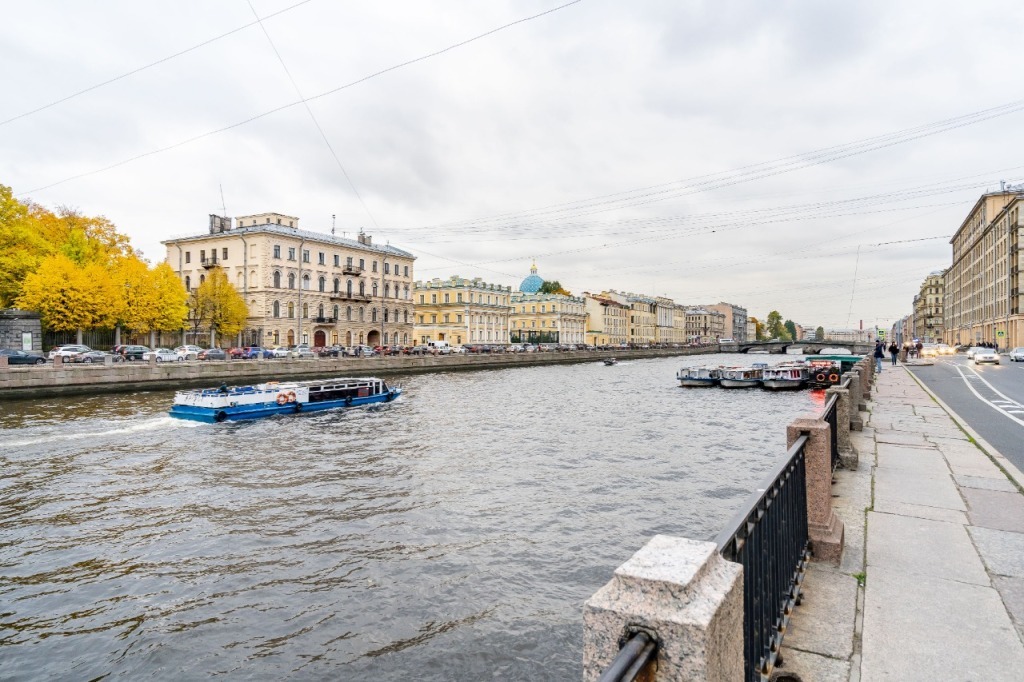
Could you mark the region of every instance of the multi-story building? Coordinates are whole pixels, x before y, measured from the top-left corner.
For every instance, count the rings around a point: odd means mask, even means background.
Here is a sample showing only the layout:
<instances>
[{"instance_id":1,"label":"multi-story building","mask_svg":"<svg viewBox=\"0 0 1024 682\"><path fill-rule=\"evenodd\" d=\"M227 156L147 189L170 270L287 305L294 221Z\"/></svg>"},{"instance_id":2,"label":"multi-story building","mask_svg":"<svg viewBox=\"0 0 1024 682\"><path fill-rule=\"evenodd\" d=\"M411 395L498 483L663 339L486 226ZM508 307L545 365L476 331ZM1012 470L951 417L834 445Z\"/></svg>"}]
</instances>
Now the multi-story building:
<instances>
[{"instance_id":1,"label":"multi-story building","mask_svg":"<svg viewBox=\"0 0 1024 682\"><path fill-rule=\"evenodd\" d=\"M914 299L914 337L926 343L936 343L944 340L943 327L944 303L944 272L940 270L930 273L923 282L918 293Z\"/></svg>"},{"instance_id":2,"label":"multi-story building","mask_svg":"<svg viewBox=\"0 0 1024 682\"><path fill-rule=\"evenodd\" d=\"M655 342L660 345L685 343L685 330L681 328L676 329L674 311L675 305L674 301L666 297L655 297Z\"/></svg>"},{"instance_id":3,"label":"multi-story building","mask_svg":"<svg viewBox=\"0 0 1024 682\"><path fill-rule=\"evenodd\" d=\"M747 332L747 322L748 314L745 308L732 304L723 302L712 305L701 306L705 309L716 311L722 313L725 317L725 332L723 336L726 338L731 338L735 341L741 343L748 341Z\"/></svg>"},{"instance_id":4,"label":"multi-story building","mask_svg":"<svg viewBox=\"0 0 1024 682\"><path fill-rule=\"evenodd\" d=\"M427 282L415 282L413 296L415 307L414 337L417 343L425 344L431 341L445 341L454 346L471 343L509 344L509 319L511 311L511 287L484 282L480 278L470 279L454 276L444 280L437 278Z\"/></svg>"},{"instance_id":5,"label":"multi-story building","mask_svg":"<svg viewBox=\"0 0 1024 682\"><path fill-rule=\"evenodd\" d=\"M860 343L861 342L874 342L874 330L856 329L825 329L825 340Z\"/></svg>"},{"instance_id":6,"label":"multi-story building","mask_svg":"<svg viewBox=\"0 0 1024 682\"><path fill-rule=\"evenodd\" d=\"M586 311L584 298L565 294L539 293L544 281L537 273L536 264L531 267L531 274L522 281L519 292L513 292L511 297L512 309L510 316L510 339L512 343L549 343L586 344Z\"/></svg>"},{"instance_id":7,"label":"multi-story building","mask_svg":"<svg viewBox=\"0 0 1024 682\"><path fill-rule=\"evenodd\" d=\"M747 326L746 331L746 337L747 341L757 341L757 332L756 328L757 324L755 318L748 318Z\"/></svg>"},{"instance_id":8,"label":"multi-story building","mask_svg":"<svg viewBox=\"0 0 1024 682\"><path fill-rule=\"evenodd\" d=\"M714 343L725 336L725 315L717 310L710 310L700 307L686 309L686 332L688 340L692 343L700 343L705 344Z\"/></svg>"},{"instance_id":9,"label":"multi-story building","mask_svg":"<svg viewBox=\"0 0 1024 682\"><path fill-rule=\"evenodd\" d=\"M585 310L587 316L586 343L596 346L618 345L628 343L629 337L629 305L617 301L606 296L584 292Z\"/></svg>"},{"instance_id":10,"label":"multi-story building","mask_svg":"<svg viewBox=\"0 0 1024 682\"><path fill-rule=\"evenodd\" d=\"M1024 240L1024 229L1021 222L1021 208L1024 204L1024 186L1011 186L997 192L982 195L952 238L952 263L944 274L944 340L951 344L997 343L1001 348L1024 345L1024 317L1021 310L1020 272L1023 263L1020 246Z\"/></svg>"},{"instance_id":11,"label":"multi-story building","mask_svg":"<svg viewBox=\"0 0 1024 682\"><path fill-rule=\"evenodd\" d=\"M334 344L405 345L411 341L413 326L412 288L414 255L392 246L374 244L370 236L360 233L356 239L339 238L335 235L299 229L299 218L276 213L239 216L234 227L230 218L210 215L209 233L166 240L167 260L190 292L199 286L212 268L222 269L243 297L248 307L247 329L239 336L238 343L262 345L309 343L317 347ZM204 330L192 330L195 340L205 336Z\"/></svg>"}]
</instances>

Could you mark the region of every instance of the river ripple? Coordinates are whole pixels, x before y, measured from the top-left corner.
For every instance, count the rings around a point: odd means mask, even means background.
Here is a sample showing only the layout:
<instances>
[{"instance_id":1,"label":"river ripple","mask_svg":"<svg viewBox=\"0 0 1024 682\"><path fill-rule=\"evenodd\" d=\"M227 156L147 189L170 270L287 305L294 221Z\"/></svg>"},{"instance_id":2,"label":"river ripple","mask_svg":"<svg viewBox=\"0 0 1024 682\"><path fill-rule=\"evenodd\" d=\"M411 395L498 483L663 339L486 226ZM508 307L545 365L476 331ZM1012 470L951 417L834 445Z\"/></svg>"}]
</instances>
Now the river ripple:
<instances>
[{"instance_id":1,"label":"river ripple","mask_svg":"<svg viewBox=\"0 0 1024 682\"><path fill-rule=\"evenodd\" d=\"M664 359L423 375L402 379L407 391L396 403L370 408L277 418L242 424L198 425L165 417L172 394L164 392L0 403L0 679L198 679L217 675L250 679L372 679L386 680L579 679L581 672L581 603L610 578L612 571L657 532L706 539L715 535L785 447L785 423L820 406L820 394L677 388L673 375L680 364L738 359L715 355L705 358Z\"/></svg>"}]
</instances>

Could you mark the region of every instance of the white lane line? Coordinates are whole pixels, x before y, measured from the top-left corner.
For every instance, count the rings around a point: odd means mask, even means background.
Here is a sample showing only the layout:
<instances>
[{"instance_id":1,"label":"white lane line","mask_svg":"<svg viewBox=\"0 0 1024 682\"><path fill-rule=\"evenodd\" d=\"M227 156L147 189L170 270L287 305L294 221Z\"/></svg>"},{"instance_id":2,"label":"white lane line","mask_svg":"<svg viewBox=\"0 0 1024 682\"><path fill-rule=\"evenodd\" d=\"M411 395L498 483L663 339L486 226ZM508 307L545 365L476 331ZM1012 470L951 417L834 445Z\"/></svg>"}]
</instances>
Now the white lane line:
<instances>
[{"instance_id":1,"label":"white lane line","mask_svg":"<svg viewBox=\"0 0 1024 682\"><path fill-rule=\"evenodd\" d=\"M1024 404L1023 404L1010 398L998 390L990 383L983 378L976 370L972 368L971 371L987 386L995 393L1005 400L1005 402L1015 406L1024 408ZM999 403L1003 401L995 401Z\"/></svg>"},{"instance_id":2,"label":"white lane line","mask_svg":"<svg viewBox=\"0 0 1024 682\"><path fill-rule=\"evenodd\" d=\"M1003 414L1013 421L1024 427L1024 420L1018 418L1014 416L1008 411L983 398L967 379L960 367L956 367L958 372L964 380L965 384L976 397L983 402L989 405L995 410Z\"/></svg>"}]
</instances>

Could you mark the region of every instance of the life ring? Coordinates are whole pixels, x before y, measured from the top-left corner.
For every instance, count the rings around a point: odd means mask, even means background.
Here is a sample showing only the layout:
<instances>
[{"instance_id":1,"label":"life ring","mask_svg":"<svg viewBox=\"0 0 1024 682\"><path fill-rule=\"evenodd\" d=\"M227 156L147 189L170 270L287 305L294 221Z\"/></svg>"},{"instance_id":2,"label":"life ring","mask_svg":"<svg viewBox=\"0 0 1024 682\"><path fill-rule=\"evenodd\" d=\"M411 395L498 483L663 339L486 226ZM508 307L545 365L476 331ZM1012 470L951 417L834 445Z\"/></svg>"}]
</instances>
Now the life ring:
<instances>
[{"instance_id":1,"label":"life ring","mask_svg":"<svg viewBox=\"0 0 1024 682\"><path fill-rule=\"evenodd\" d=\"M285 393L281 393L277 395L276 401L278 405L285 405L288 401L288 397Z\"/></svg>"},{"instance_id":2,"label":"life ring","mask_svg":"<svg viewBox=\"0 0 1024 682\"><path fill-rule=\"evenodd\" d=\"M345 405L347 406L351 406L353 401L352 397L350 396L346 396L345 399Z\"/></svg>"},{"instance_id":3,"label":"life ring","mask_svg":"<svg viewBox=\"0 0 1024 682\"><path fill-rule=\"evenodd\" d=\"M829 379L830 382L834 383L838 382L839 378L838 374L832 373L834 374L830 374Z\"/></svg>"},{"instance_id":4,"label":"life ring","mask_svg":"<svg viewBox=\"0 0 1024 682\"><path fill-rule=\"evenodd\" d=\"M820 373L816 375L816 381L821 382L825 381L826 377L823 373Z\"/></svg>"},{"instance_id":5,"label":"life ring","mask_svg":"<svg viewBox=\"0 0 1024 682\"><path fill-rule=\"evenodd\" d=\"M292 403L296 402L296 393L293 391L289 391L287 394L287 402Z\"/></svg>"},{"instance_id":6,"label":"life ring","mask_svg":"<svg viewBox=\"0 0 1024 682\"><path fill-rule=\"evenodd\" d=\"M215 413L215 421L219 423L224 422L227 418L227 413L222 410Z\"/></svg>"}]
</instances>

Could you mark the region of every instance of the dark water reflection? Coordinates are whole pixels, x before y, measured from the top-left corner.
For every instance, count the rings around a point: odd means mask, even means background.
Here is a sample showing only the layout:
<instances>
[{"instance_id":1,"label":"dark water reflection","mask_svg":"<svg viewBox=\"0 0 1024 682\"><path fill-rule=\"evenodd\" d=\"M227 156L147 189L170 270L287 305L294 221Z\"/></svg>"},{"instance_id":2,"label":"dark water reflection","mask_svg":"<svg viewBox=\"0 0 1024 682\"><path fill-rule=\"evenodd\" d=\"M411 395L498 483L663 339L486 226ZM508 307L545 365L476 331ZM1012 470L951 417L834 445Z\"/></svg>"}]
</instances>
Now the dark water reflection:
<instances>
[{"instance_id":1,"label":"dark water reflection","mask_svg":"<svg viewBox=\"0 0 1024 682\"><path fill-rule=\"evenodd\" d=\"M625 362L407 377L403 399L382 407L223 425L195 425L165 417L170 397L166 392L0 404L0 679L99 678L193 679L221 675L251 679L372 679L389 680L579 679L581 669L581 604L651 535L662 532L708 539L719 530L785 445L785 422L817 406L813 395L678 388L673 379L680 359Z\"/></svg>"}]
</instances>

